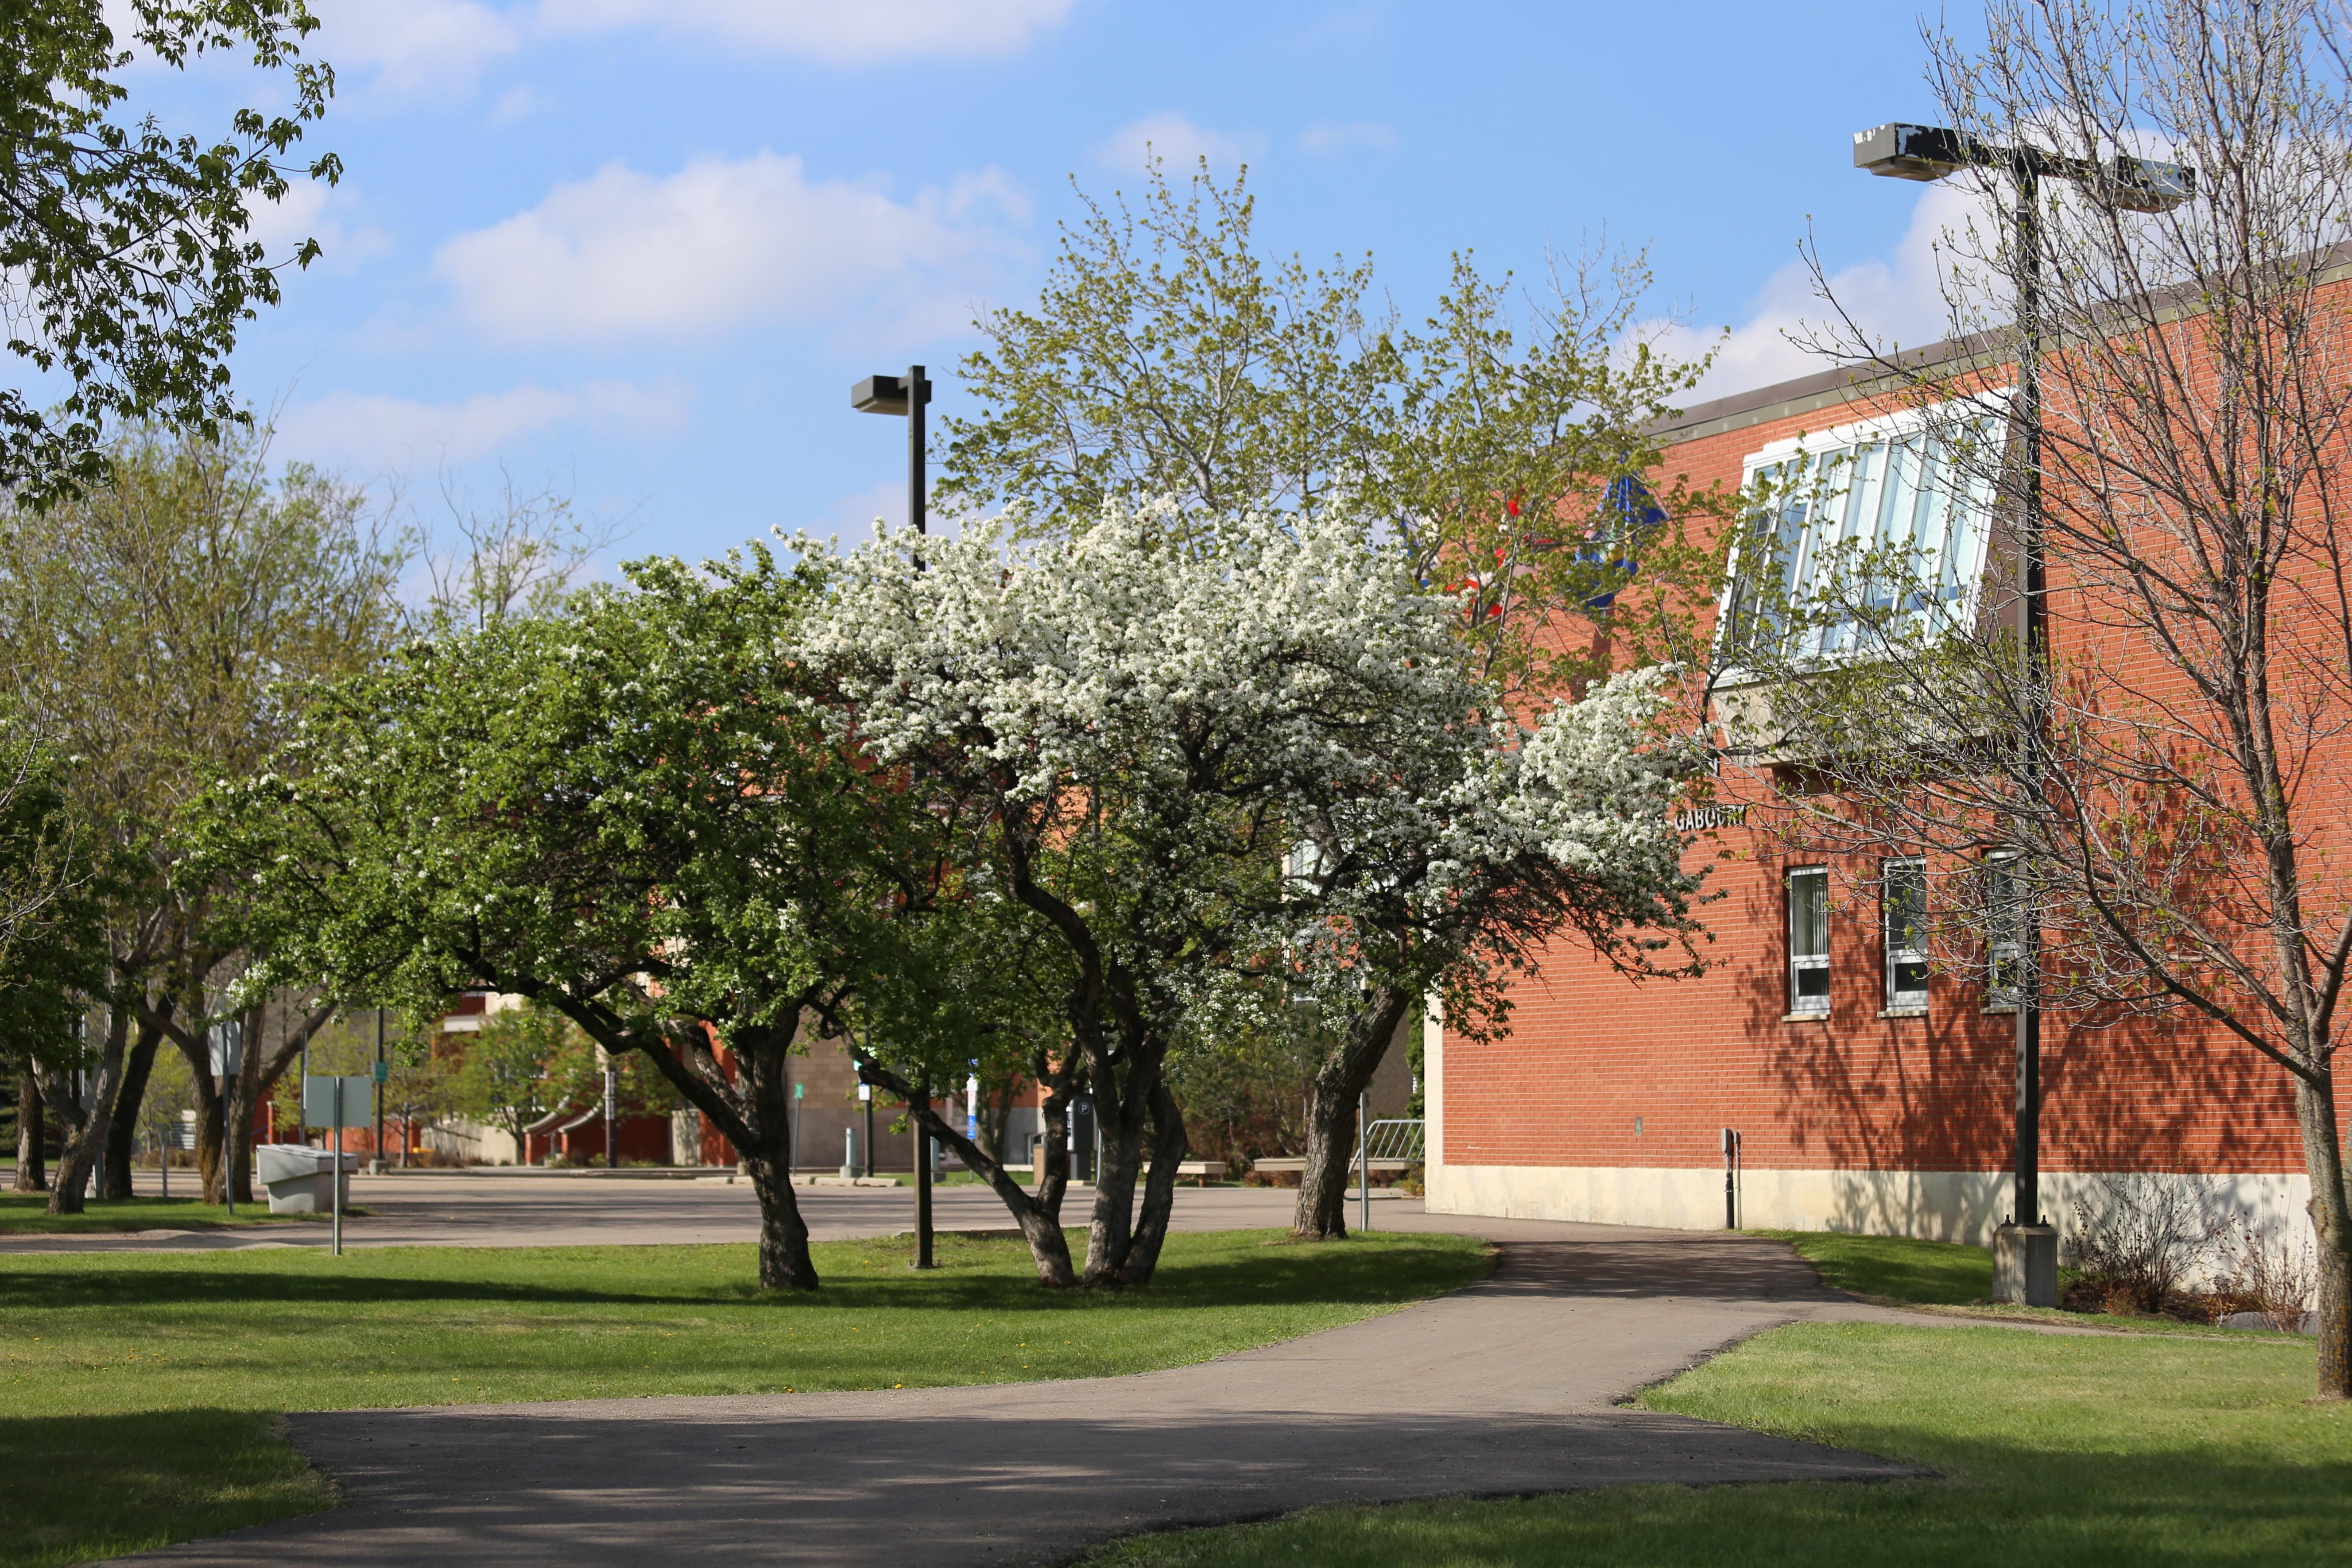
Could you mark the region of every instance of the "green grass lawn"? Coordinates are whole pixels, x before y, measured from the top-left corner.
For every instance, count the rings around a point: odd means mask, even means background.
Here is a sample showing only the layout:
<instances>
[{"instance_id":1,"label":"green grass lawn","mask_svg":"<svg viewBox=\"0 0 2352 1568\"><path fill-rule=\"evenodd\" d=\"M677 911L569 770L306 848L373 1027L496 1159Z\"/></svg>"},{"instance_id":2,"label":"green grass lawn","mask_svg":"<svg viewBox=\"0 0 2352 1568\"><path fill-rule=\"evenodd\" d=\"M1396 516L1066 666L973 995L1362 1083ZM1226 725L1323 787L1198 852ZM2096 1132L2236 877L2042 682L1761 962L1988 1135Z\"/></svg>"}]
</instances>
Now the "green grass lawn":
<instances>
[{"instance_id":1,"label":"green grass lawn","mask_svg":"<svg viewBox=\"0 0 2352 1568\"><path fill-rule=\"evenodd\" d=\"M1090 1562L1119 1568L1235 1568L1269 1563L1330 1568L1611 1564L1611 1568L1834 1568L1895 1563L1909 1568L2098 1568L2126 1563L2201 1568L2352 1562L2352 1406L2311 1405L2315 1351L2310 1340L2165 1325L2172 1332L2097 1337L2032 1334L2011 1329L1797 1325L1769 1332L1640 1397L1641 1405L1918 1462L1947 1479L1894 1484L1627 1489L1547 1498L1313 1510L1272 1523L1145 1538L1110 1548ZM1982 1301L1992 1287L1987 1249L1899 1238L1775 1232L1815 1263L1829 1284L1862 1296L1947 1306ZM2081 1314L2034 1313L2084 1325Z\"/></svg>"},{"instance_id":2,"label":"green grass lawn","mask_svg":"<svg viewBox=\"0 0 2352 1568\"><path fill-rule=\"evenodd\" d=\"M1764 1231L1753 1233L1787 1242L1816 1267L1828 1285L1858 1296L1908 1303L1968 1304L1988 1300L1993 1290L1992 1259L1990 1248L1905 1237L1870 1237L1825 1232Z\"/></svg>"},{"instance_id":3,"label":"green grass lawn","mask_svg":"<svg viewBox=\"0 0 2352 1568\"><path fill-rule=\"evenodd\" d=\"M1115 1374L1182 1364L1347 1322L1472 1281L1488 1267L1479 1243L1442 1236L1374 1236L1334 1245L1271 1245L1275 1232L1171 1236L1155 1285L1116 1296L1041 1291L1019 1242L941 1237L936 1274L910 1272L911 1241L820 1244L814 1249L826 1288L812 1296L777 1297L757 1290L751 1246L518 1249L362 1249L335 1259L318 1250L0 1257L0 1565L55 1564L138 1550L331 1505L329 1489L272 1431L284 1410L671 1394L724 1394L972 1384Z\"/></svg>"},{"instance_id":4,"label":"green grass lawn","mask_svg":"<svg viewBox=\"0 0 2352 1568\"><path fill-rule=\"evenodd\" d=\"M194 1197L142 1197L113 1201L89 1200L81 1215L51 1215L47 1213L47 1194L0 1193L0 1235L116 1233L152 1229L198 1230L271 1223L329 1222L329 1215L272 1215L265 1200L240 1205L233 1222L226 1218L221 1205L205 1203ZM345 1209L346 1216L362 1215L364 1211L355 1205ZM191 1173L188 1184L193 1191L196 1180Z\"/></svg>"}]
</instances>

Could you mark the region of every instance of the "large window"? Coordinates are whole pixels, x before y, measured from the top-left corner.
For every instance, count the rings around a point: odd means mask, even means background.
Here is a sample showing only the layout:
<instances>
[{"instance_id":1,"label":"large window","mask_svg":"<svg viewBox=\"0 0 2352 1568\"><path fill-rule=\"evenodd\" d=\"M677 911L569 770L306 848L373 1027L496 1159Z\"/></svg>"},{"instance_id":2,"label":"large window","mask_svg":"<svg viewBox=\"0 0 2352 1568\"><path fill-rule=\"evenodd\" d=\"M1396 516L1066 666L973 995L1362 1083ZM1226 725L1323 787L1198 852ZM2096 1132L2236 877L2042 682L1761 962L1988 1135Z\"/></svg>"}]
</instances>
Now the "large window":
<instances>
[{"instance_id":1,"label":"large window","mask_svg":"<svg viewBox=\"0 0 2352 1568\"><path fill-rule=\"evenodd\" d=\"M2022 953L2021 934L2022 898L2018 859L2012 853L1991 856L1985 866L1988 960L1986 1007L1995 1010L2014 1010L2018 1001Z\"/></svg>"},{"instance_id":2,"label":"large window","mask_svg":"<svg viewBox=\"0 0 2352 1568\"><path fill-rule=\"evenodd\" d=\"M1829 908L1827 868L1814 868L1790 871L1788 881L1790 979L1790 1014L1824 1016L1830 1010Z\"/></svg>"},{"instance_id":3,"label":"large window","mask_svg":"<svg viewBox=\"0 0 2352 1568\"><path fill-rule=\"evenodd\" d=\"M1927 926L1927 880L1925 862L1917 858L1891 859L1883 864L1881 886L1883 945L1885 953L1886 1008L1891 1011L1922 1009L1927 1005L1928 966Z\"/></svg>"},{"instance_id":4,"label":"large window","mask_svg":"<svg viewBox=\"0 0 2352 1568\"><path fill-rule=\"evenodd\" d=\"M1948 410L1928 410L1775 443L1748 459L1744 478L1752 488L1761 481L1773 498L1770 510L1752 519L1724 608L1726 633L1742 647L1785 633L1794 637L1793 658L1827 658L1856 651L1862 631L1853 616L1832 611L1864 605L1899 611L1922 629L1937 617L1966 615L1982 570L2001 429L1994 416L1958 417Z\"/></svg>"}]
</instances>

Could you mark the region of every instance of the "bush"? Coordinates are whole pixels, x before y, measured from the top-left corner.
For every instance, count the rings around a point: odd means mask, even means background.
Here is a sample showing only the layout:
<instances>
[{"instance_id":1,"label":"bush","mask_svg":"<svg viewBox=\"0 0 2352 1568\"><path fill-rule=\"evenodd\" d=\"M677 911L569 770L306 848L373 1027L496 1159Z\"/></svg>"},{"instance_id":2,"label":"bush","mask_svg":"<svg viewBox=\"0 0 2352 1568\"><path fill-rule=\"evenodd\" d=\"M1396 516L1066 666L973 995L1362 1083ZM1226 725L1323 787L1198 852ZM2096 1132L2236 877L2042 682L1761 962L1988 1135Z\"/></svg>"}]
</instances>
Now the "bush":
<instances>
[{"instance_id":1,"label":"bush","mask_svg":"<svg viewBox=\"0 0 2352 1568\"><path fill-rule=\"evenodd\" d=\"M2311 1239L2304 1237L2299 1249L2283 1238L2274 1241L2262 1227L2242 1220L2234 1230L2225 1232L2219 1244L2223 1266L2214 1296L2216 1318L2237 1311L2255 1311L2280 1331L2299 1332L2317 1287L2316 1261Z\"/></svg>"},{"instance_id":2,"label":"bush","mask_svg":"<svg viewBox=\"0 0 2352 1568\"><path fill-rule=\"evenodd\" d=\"M2187 1274L2211 1247L2211 1232L2202 1205L2185 1184L2176 1182L2139 1182L2110 1176L2100 1178L2099 1192L2076 1201L2074 1239L2079 1290L2095 1296L2105 1311L2160 1313Z\"/></svg>"}]
</instances>

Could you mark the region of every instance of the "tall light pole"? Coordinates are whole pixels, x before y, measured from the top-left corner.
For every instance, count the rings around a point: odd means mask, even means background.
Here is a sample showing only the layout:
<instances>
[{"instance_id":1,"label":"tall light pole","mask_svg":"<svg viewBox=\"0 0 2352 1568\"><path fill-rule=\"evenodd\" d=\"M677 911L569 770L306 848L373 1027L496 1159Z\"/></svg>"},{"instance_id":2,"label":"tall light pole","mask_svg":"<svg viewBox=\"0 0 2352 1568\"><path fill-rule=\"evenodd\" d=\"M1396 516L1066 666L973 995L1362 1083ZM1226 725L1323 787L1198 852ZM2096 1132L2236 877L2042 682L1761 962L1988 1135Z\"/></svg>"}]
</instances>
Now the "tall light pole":
<instances>
[{"instance_id":1,"label":"tall light pole","mask_svg":"<svg viewBox=\"0 0 2352 1568\"><path fill-rule=\"evenodd\" d=\"M852 391L853 407L861 412L905 416L908 420L908 479L909 527L919 535L927 532L925 407L930 399L932 388L922 365L911 365L904 377L877 374L856 384Z\"/></svg>"},{"instance_id":2,"label":"tall light pole","mask_svg":"<svg viewBox=\"0 0 2352 1568\"><path fill-rule=\"evenodd\" d=\"M910 530L919 536L927 534L926 408L932 391L921 364L911 365L903 377L877 374L854 384L851 400L856 411L905 416L908 421L908 514ZM916 1105L908 1110L917 1198L917 1268L934 1267L930 1152L931 1138ZM867 1174L873 1172L873 1112L869 1089L867 1102ZM930 1109L929 1078L925 1075L917 1089L924 1113Z\"/></svg>"},{"instance_id":3,"label":"tall light pole","mask_svg":"<svg viewBox=\"0 0 2352 1568\"><path fill-rule=\"evenodd\" d=\"M2000 146L1949 128L1890 123L1854 135L1853 163L1874 174L1932 183L1968 167L2007 171L2015 184L2013 257L2020 342L2014 422L2021 477L2017 532L2017 566L2030 717L2021 788L2029 796L2040 794L2046 775L2043 745L2048 725L2046 563L2041 468L2042 426L2039 364L2042 345L2039 186L2043 178L2074 181L2114 207L2148 213L2169 211L2194 196L2194 169L2119 154L2107 160L2064 157L2025 144ZM1995 1295L1998 1300L2053 1308L2057 1303L2056 1227L2043 1223L2039 1205L2039 1122L2041 1098L2040 922L2033 900L2025 833L2019 833L2016 890L2017 954L2014 966L2015 1118L2012 1215L1995 1236Z\"/></svg>"}]
</instances>

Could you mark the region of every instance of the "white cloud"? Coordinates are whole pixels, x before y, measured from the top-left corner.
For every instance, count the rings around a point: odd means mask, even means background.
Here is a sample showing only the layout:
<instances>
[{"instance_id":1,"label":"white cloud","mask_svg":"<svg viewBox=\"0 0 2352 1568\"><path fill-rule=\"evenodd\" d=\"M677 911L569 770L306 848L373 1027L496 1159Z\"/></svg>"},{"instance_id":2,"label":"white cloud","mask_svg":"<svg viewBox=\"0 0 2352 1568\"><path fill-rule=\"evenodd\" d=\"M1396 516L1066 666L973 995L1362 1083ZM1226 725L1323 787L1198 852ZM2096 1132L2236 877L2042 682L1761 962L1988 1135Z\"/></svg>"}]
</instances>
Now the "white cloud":
<instances>
[{"instance_id":1,"label":"white cloud","mask_svg":"<svg viewBox=\"0 0 2352 1568\"><path fill-rule=\"evenodd\" d=\"M1803 340L1843 331L1830 303L1816 295L1811 275L1801 261L1791 261L1777 270L1756 295L1748 320L1727 331L1679 325L1649 326L1653 340L1666 353L1690 359L1713 348L1717 356L1704 379L1686 397L1694 403L1760 387L1828 369L1833 362L1800 345ZM1960 231L1979 209L1977 195L1962 188L1937 184L1922 189L1909 226L1891 258L1872 258L1836 270L1828 280L1840 307L1879 342L1917 347L1948 335L1949 327L1937 268L1936 243L1946 231Z\"/></svg>"},{"instance_id":2,"label":"white cloud","mask_svg":"<svg viewBox=\"0 0 2352 1568\"><path fill-rule=\"evenodd\" d=\"M1222 132L1201 127L1181 112L1170 111L1141 118L1120 128L1095 151L1098 163L1123 173L1141 170L1149 157L1157 155L1174 173L1185 173L1205 157L1213 166L1230 167L1245 162L1259 151L1264 140L1256 132Z\"/></svg>"},{"instance_id":3,"label":"white cloud","mask_svg":"<svg viewBox=\"0 0 2352 1568\"><path fill-rule=\"evenodd\" d=\"M455 293L461 314L483 332L509 341L570 341L694 333L743 322L887 321L907 333L951 330L968 321L971 303L1023 252L1005 226L1026 216L1024 200L992 169L898 203L871 183L809 180L800 157L764 152L740 160L702 158L663 178L612 163L586 180L557 185L539 205L499 224L450 239L436 256L436 271Z\"/></svg>"},{"instance_id":4,"label":"white cloud","mask_svg":"<svg viewBox=\"0 0 2352 1568\"><path fill-rule=\"evenodd\" d=\"M817 59L834 65L858 65L916 56L1003 55L1024 48L1034 33L1057 26L1070 11L1073 0L541 0L536 22L549 33L583 34L648 26L674 34L710 37L730 45Z\"/></svg>"},{"instance_id":5,"label":"white cloud","mask_svg":"<svg viewBox=\"0 0 2352 1568\"><path fill-rule=\"evenodd\" d=\"M316 0L313 9L322 25L306 47L306 52L332 63L346 80L357 80L365 97L400 100L452 99L470 95L486 68L520 49L524 37L511 16L472 0Z\"/></svg>"},{"instance_id":6,"label":"white cloud","mask_svg":"<svg viewBox=\"0 0 2352 1568\"><path fill-rule=\"evenodd\" d=\"M509 88L499 95L489 110L488 124L501 126L519 122L551 109L556 102L552 95L530 84L520 84Z\"/></svg>"},{"instance_id":7,"label":"white cloud","mask_svg":"<svg viewBox=\"0 0 2352 1568\"><path fill-rule=\"evenodd\" d=\"M276 449L287 456L331 464L403 468L469 460L494 453L509 443L563 426L582 426L599 437L644 439L666 437L684 426L692 397L687 388L672 380L646 384L594 381L569 389L551 389L528 384L450 403L428 403L386 395L338 392L286 409L277 420Z\"/></svg>"},{"instance_id":8,"label":"white cloud","mask_svg":"<svg viewBox=\"0 0 2352 1568\"><path fill-rule=\"evenodd\" d=\"M1347 123L1321 122L1309 126L1299 137L1300 149L1313 155L1327 156L1355 150L1383 152L1395 150L1400 141L1394 128L1381 122L1360 121Z\"/></svg>"},{"instance_id":9,"label":"white cloud","mask_svg":"<svg viewBox=\"0 0 2352 1568\"><path fill-rule=\"evenodd\" d=\"M321 258L312 266L344 272L390 247L391 236L374 226L348 226L342 216L361 205L358 192L348 184L331 187L315 180L292 182L285 197L277 203L254 202L246 233L261 243L269 262L290 260L305 239L316 237L321 246Z\"/></svg>"}]
</instances>

